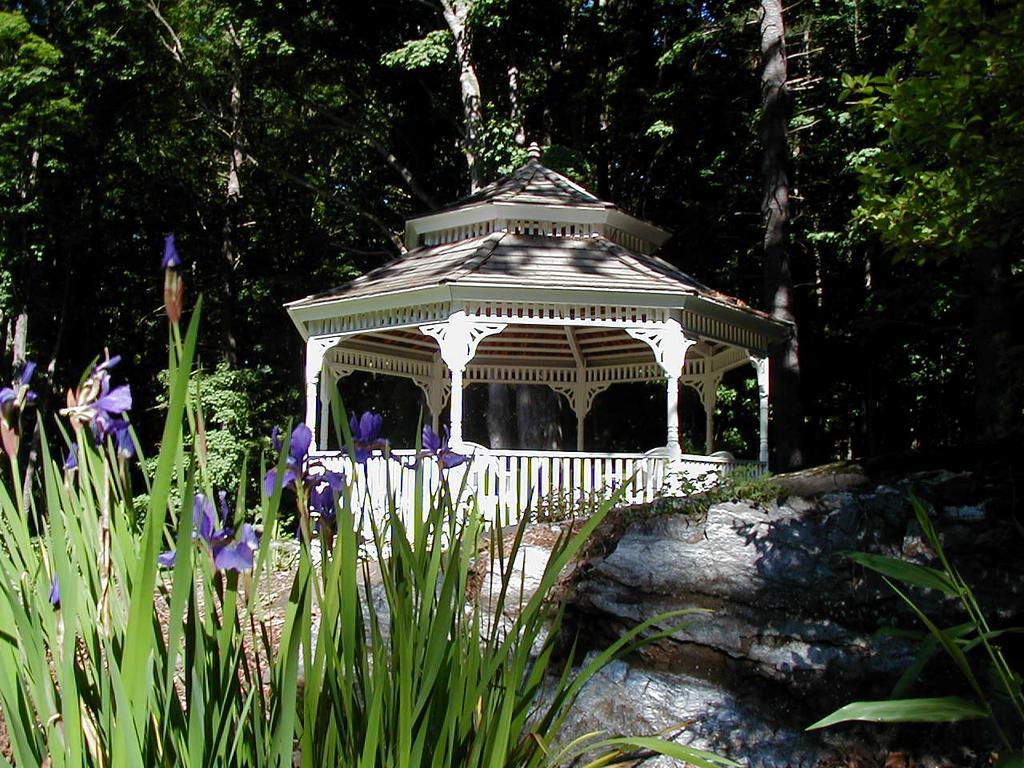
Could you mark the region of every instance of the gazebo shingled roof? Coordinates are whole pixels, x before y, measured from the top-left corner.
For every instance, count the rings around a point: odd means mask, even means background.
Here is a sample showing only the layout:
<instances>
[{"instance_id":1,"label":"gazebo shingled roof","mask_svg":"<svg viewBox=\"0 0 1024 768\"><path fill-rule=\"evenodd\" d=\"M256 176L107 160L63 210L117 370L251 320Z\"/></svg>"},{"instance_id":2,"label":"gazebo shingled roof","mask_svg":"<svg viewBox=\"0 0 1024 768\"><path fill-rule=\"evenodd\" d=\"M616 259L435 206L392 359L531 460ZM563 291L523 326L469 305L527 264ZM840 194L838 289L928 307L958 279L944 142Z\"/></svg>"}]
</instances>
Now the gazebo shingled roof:
<instances>
[{"instance_id":1,"label":"gazebo shingled roof","mask_svg":"<svg viewBox=\"0 0 1024 768\"><path fill-rule=\"evenodd\" d=\"M578 445L582 448L582 420L595 393L615 382L669 379L669 448L678 451L678 430L673 431L673 380L697 387L708 411L709 448L715 385L724 371L756 360L762 392L762 461L766 455L767 371L765 352L769 343L788 332L788 327L740 301L712 289L652 253L668 238L668 233L601 200L566 177L541 165L535 144L528 162L511 174L444 209L409 219L405 230L408 253L341 286L284 305L307 342L307 422L316 417L316 382L324 365L340 376L354 370L377 370L410 377L425 391L434 419L451 391L453 441L461 440L461 388L464 383L490 381L544 383L569 396L578 417Z\"/></svg>"},{"instance_id":2,"label":"gazebo shingled roof","mask_svg":"<svg viewBox=\"0 0 1024 768\"><path fill-rule=\"evenodd\" d=\"M493 202L592 206L614 208L613 204L601 200L590 192L561 174L547 168L540 163L538 158L531 157L525 164L515 171L440 209L442 211L455 209L478 203Z\"/></svg>"},{"instance_id":3,"label":"gazebo shingled roof","mask_svg":"<svg viewBox=\"0 0 1024 768\"><path fill-rule=\"evenodd\" d=\"M599 234L583 239L554 240L546 235L521 235L498 231L453 243L418 248L338 287L288 304L289 308L305 307L328 301L387 294L431 286L453 285L524 288L569 285L574 289L647 292L658 294L672 293L696 296L711 302L730 306L770 322L770 316L747 305L742 301L713 290L664 260L650 255L634 253Z\"/></svg>"}]
</instances>

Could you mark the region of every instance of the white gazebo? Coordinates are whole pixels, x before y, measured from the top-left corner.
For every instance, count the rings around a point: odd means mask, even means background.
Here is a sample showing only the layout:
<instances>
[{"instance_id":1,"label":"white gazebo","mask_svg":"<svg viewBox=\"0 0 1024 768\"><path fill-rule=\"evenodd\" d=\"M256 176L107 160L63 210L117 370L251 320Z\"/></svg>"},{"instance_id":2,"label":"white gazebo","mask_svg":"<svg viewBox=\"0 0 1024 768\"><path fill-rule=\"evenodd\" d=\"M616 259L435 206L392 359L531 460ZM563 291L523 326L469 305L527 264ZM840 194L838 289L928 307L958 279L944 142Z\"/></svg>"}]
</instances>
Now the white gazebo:
<instances>
[{"instance_id":1,"label":"white gazebo","mask_svg":"<svg viewBox=\"0 0 1024 768\"><path fill-rule=\"evenodd\" d=\"M477 500L495 512L545 493L581 494L629 483L628 499L647 500L657 492L668 468L695 475L735 465L731 457L684 455L679 444L679 384L695 387L705 408L706 453L712 454L716 389L725 371L752 364L756 370L760 397L760 440L757 461L763 467L768 459L767 429L769 409L768 344L790 332L788 327L736 299L714 291L653 254L669 236L664 230L629 215L541 164L537 145L531 145L529 161L518 170L446 209L409 219L405 235L408 253L344 285L285 305L306 344L306 423L314 432L314 449L323 463L346 461L341 453L324 452L329 422L330 387L356 370L410 378L422 391L436 429L442 409L449 403L452 446L475 454ZM545 384L565 397L577 417L577 451L492 451L463 440L463 387L470 383ZM584 421L596 395L616 383L664 381L667 424L665 443L642 455L584 452ZM383 470L370 466L365 478L372 485Z\"/></svg>"}]
</instances>

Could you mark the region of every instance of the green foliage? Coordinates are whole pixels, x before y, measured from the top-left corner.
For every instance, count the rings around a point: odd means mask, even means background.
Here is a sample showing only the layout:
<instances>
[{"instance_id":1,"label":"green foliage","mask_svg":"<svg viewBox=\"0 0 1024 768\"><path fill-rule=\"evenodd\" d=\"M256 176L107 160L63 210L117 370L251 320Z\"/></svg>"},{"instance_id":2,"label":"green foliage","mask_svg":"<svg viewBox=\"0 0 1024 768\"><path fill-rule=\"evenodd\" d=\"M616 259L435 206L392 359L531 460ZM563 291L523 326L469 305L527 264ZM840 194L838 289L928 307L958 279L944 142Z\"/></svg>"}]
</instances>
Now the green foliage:
<instances>
[{"instance_id":1,"label":"green foliage","mask_svg":"<svg viewBox=\"0 0 1024 768\"><path fill-rule=\"evenodd\" d=\"M357 513L345 503L332 559L324 562L319 638L304 681L303 721L321 724L327 731L304 731L300 744L303 765L345 764L350 765L529 766L552 765L588 752L608 752L605 761L635 741L602 739L568 745L557 762L551 754L561 724L582 685L603 665L638 645L669 634L651 620L638 625L582 669L571 672L572 657L559 674L554 659L561 614L548 603L548 592L609 510L608 502L574 535L566 533L554 547L537 592L520 608L510 628L498 620L511 610L512 571L527 528L522 524L510 546L499 536L489 537L487 555L474 559L482 544L480 519L472 510L461 522L455 511L462 493L442 487L437 498L424 510L392 510L374 536L377 561L381 563L379 587L374 584L368 564L359 562L354 524ZM480 567L500 571L499 593L478 594L467 612L464 602L472 575ZM684 754L693 765L726 765L730 762L683 746ZM386 596L387 612L379 612L371 596L377 588ZM662 753L681 747L653 739L649 747ZM392 546L389 557L383 547L385 533ZM671 623L683 614L659 617ZM353 605L351 595L367 596ZM310 620L301 611L296 621Z\"/></svg>"},{"instance_id":2,"label":"green foliage","mask_svg":"<svg viewBox=\"0 0 1024 768\"><path fill-rule=\"evenodd\" d=\"M522 165L527 159L526 148L517 145L515 139L516 127L511 120L497 115L494 105L489 105L480 133L481 139L481 149L479 161L491 176L506 175Z\"/></svg>"},{"instance_id":3,"label":"green foliage","mask_svg":"<svg viewBox=\"0 0 1024 768\"><path fill-rule=\"evenodd\" d=\"M739 381L721 383L717 386L715 408L715 432L714 445L716 449L726 451L738 457L745 457L755 455L757 450L758 428L756 421L759 406L757 380L752 376L747 376Z\"/></svg>"},{"instance_id":4,"label":"green foliage","mask_svg":"<svg viewBox=\"0 0 1024 768\"><path fill-rule=\"evenodd\" d=\"M452 55L452 35L446 30L432 30L423 38L407 41L399 48L385 54L381 58L381 63L388 67L402 68L408 70L413 70L441 65L449 62Z\"/></svg>"},{"instance_id":5,"label":"green foliage","mask_svg":"<svg viewBox=\"0 0 1024 768\"><path fill-rule=\"evenodd\" d=\"M888 723L927 722L952 722L985 718L989 715L988 711L970 702L958 697L907 699L891 701L858 702L846 705L830 715L808 727L809 731L851 721L862 721Z\"/></svg>"},{"instance_id":6,"label":"green foliage","mask_svg":"<svg viewBox=\"0 0 1024 768\"><path fill-rule=\"evenodd\" d=\"M259 486L255 478L245 476L245 465L257 466L269 444L267 440L274 414L280 407L274 398L265 396L272 376L269 369L233 369L222 360L212 372L195 371L189 380L189 396L202 423L201 437L186 435L187 462L201 453L203 471L212 486L233 493L241 492L248 498L258 498ZM157 456L142 461L148 472L155 471ZM168 405L167 396L157 395L156 406L163 411ZM136 498L135 505L141 509L148 501L148 495L142 494Z\"/></svg>"},{"instance_id":7,"label":"green foliage","mask_svg":"<svg viewBox=\"0 0 1024 768\"><path fill-rule=\"evenodd\" d=\"M876 152L858 159L862 202L855 215L875 228L899 255L922 259L971 254L976 249L1000 248L1020 237L1022 199L1018 180L1024 170L1024 60L1019 54L1024 37L1024 9L1016 2L983 3L972 0L930 0L908 36L903 50L913 58L906 69L894 68L879 76L845 76L844 88L869 115L884 137Z\"/></svg>"},{"instance_id":8,"label":"green foliage","mask_svg":"<svg viewBox=\"0 0 1024 768\"><path fill-rule=\"evenodd\" d=\"M270 405L261 394L268 387L269 370L232 369L222 361L212 373L195 375L190 382L190 392L196 405L202 411L205 427L206 471L214 487L237 490L246 459L255 464L266 441L267 430L254 433L256 426L268 424Z\"/></svg>"},{"instance_id":9,"label":"green foliage","mask_svg":"<svg viewBox=\"0 0 1024 768\"><path fill-rule=\"evenodd\" d=\"M658 119L647 128L645 135L652 138L666 139L673 135L674 129L671 125L660 119Z\"/></svg>"},{"instance_id":10,"label":"green foliage","mask_svg":"<svg viewBox=\"0 0 1024 768\"><path fill-rule=\"evenodd\" d=\"M684 477L672 496L659 501L653 507L652 514L681 513L703 520L714 504L740 501L760 506L768 505L778 500L782 493L771 477L756 466L740 465L727 472L709 472L701 478Z\"/></svg>"},{"instance_id":11,"label":"green foliage","mask_svg":"<svg viewBox=\"0 0 1024 768\"><path fill-rule=\"evenodd\" d=\"M1021 736L1024 717L1024 678L1010 667L997 641L1004 633L1024 633L1024 628L992 630L970 588L947 558L939 536L924 506L916 499L911 499L915 516L926 540L935 553L941 567L937 569L886 557L855 552L850 557L857 563L879 573L928 630L929 634L921 645L918 656L898 683L890 700L878 702L857 702L846 705L808 728L822 728L850 720L866 720L880 722L950 722L965 719L988 718L996 731L1004 749L1003 760L1021 760L1024 747ZM941 647L962 675L975 699L971 701L956 697L916 699L899 698L921 674ZM935 624L910 597L895 584L893 580L920 588L936 590L959 601L967 620L964 624L944 629ZM987 677L977 674L967 654L977 649L987 667L993 690L987 690L983 682ZM1005 705L1014 722L1010 727L1001 722L1002 715L992 703L996 699Z\"/></svg>"}]
</instances>

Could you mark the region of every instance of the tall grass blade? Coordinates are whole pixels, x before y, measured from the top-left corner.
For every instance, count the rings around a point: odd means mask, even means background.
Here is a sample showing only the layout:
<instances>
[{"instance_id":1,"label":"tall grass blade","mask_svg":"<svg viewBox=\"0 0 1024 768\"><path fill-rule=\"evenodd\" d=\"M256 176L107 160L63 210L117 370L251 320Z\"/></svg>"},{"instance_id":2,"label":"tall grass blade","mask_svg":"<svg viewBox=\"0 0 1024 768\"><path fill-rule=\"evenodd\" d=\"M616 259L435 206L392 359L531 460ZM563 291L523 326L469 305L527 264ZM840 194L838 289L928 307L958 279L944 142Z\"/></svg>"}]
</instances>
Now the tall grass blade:
<instances>
[{"instance_id":1,"label":"tall grass blade","mask_svg":"<svg viewBox=\"0 0 1024 768\"><path fill-rule=\"evenodd\" d=\"M850 721L864 721L890 723L903 722L951 722L987 718L989 714L988 710L974 703L959 697L942 697L855 702L846 705L808 727L807 730L815 730Z\"/></svg>"}]
</instances>

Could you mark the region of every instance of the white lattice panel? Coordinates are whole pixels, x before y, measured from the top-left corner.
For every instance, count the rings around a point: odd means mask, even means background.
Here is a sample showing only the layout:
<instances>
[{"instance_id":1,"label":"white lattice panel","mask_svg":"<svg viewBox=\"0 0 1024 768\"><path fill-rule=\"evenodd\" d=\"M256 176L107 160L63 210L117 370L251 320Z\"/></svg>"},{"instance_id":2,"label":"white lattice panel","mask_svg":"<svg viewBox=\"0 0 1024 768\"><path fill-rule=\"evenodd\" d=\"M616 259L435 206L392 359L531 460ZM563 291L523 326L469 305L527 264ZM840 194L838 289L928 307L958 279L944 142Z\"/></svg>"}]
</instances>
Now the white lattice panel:
<instances>
[{"instance_id":1,"label":"white lattice panel","mask_svg":"<svg viewBox=\"0 0 1024 768\"><path fill-rule=\"evenodd\" d=\"M456 242L489 234L495 231L495 220L486 220L456 227L452 227L424 233L420 237L420 245L432 246Z\"/></svg>"},{"instance_id":2,"label":"white lattice panel","mask_svg":"<svg viewBox=\"0 0 1024 768\"><path fill-rule=\"evenodd\" d=\"M451 305L446 302L433 303L363 312L323 319L309 321L307 325L310 335L346 334L405 326L414 326L446 320L451 313Z\"/></svg>"},{"instance_id":3,"label":"white lattice panel","mask_svg":"<svg viewBox=\"0 0 1024 768\"><path fill-rule=\"evenodd\" d=\"M528 383L545 384L574 382L576 377L576 368L558 368L505 365L470 365L466 369L465 380L469 383Z\"/></svg>"},{"instance_id":4,"label":"white lattice panel","mask_svg":"<svg viewBox=\"0 0 1024 768\"><path fill-rule=\"evenodd\" d=\"M735 326L725 321L697 313L691 310L684 310L682 314L682 325L689 333L748 349L764 349L767 345L767 341L763 335L749 329Z\"/></svg>"},{"instance_id":5,"label":"white lattice panel","mask_svg":"<svg viewBox=\"0 0 1024 768\"><path fill-rule=\"evenodd\" d=\"M390 356L377 353L351 349L343 346L336 346L326 352L325 363L330 366L373 372L379 372L397 376L429 378L433 370L432 363L404 357Z\"/></svg>"},{"instance_id":6,"label":"white lattice panel","mask_svg":"<svg viewBox=\"0 0 1024 768\"><path fill-rule=\"evenodd\" d=\"M465 306L466 315L482 319L497 319L519 324L544 324L587 325L597 327L621 327L640 324L651 324L663 322L670 317L669 309L605 304L585 304L485 301L466 301Z\"/></svg>"}]
</instances>

